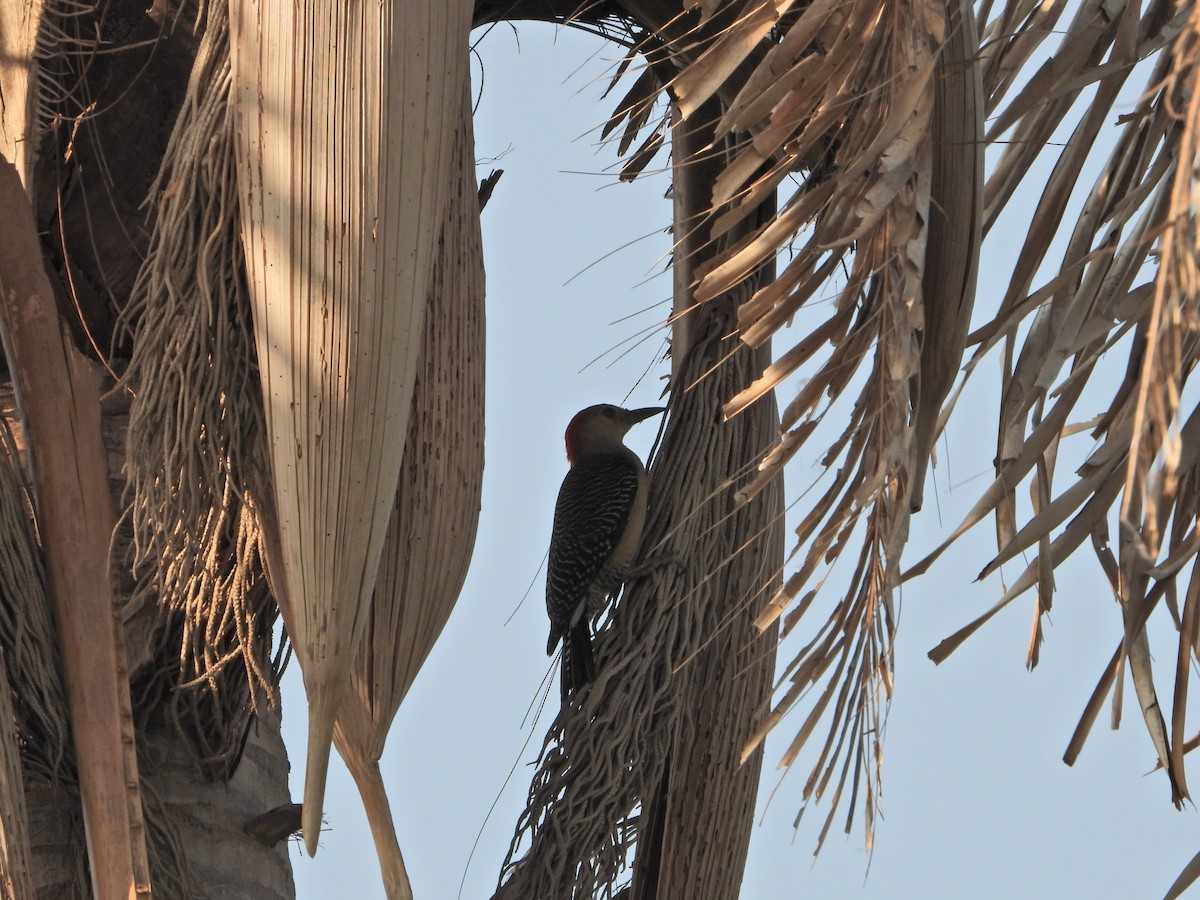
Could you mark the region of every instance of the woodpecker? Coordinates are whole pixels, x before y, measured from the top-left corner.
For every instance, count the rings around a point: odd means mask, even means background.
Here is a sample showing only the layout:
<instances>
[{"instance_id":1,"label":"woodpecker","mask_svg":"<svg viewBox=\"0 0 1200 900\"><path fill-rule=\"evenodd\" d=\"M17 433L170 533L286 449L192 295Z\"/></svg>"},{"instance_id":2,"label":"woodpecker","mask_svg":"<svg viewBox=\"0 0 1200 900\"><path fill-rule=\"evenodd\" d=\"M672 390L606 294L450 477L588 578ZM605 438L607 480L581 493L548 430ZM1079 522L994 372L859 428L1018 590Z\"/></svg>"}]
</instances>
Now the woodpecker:
<instances>
[{"instance_id":1,"label":"woodpecker","mask_svg":"<svg viewBox=\"0 0 1200 900\"><path fill-rule=\"evenodd\" d=\"M595 677L590 626L591 613L624 582L637 551L646 516L648 475L640 458L622 442L630 427L665 410L659 407L628 410L606 403L585 408L573 417L564 434L569 467L557 498L549 553L546 598L550 627L547 654L553 654L560 639L563 643L561 692L564 703L578 689Z\"/></svg>"}]
</instances>

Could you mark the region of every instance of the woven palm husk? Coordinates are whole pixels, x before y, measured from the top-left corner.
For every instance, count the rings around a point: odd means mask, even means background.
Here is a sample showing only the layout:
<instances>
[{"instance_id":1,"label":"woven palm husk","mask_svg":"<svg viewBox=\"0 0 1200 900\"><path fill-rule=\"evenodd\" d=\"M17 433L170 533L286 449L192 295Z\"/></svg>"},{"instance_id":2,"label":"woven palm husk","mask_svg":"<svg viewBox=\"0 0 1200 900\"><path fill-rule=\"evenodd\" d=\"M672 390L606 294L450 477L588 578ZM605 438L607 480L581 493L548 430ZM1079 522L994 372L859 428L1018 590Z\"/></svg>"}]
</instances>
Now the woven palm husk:
<instances>
[{"instance_id":1,"label":"woven palm husk","mask_svg":"<svg viewBox=\"0 0 1200 900\"><path fill-rule=\"evenodd\" d=\"M397 494L389 525L366 629L334 729L334 743L358 785L372 830L388 898L412 897L379 765L392 720L455 605L470 563L479 519L484 456L484 275L470 95L464 90L455 145L455 183L444 216L430 291L412 410Z\"/></svg>"}]
</instances>

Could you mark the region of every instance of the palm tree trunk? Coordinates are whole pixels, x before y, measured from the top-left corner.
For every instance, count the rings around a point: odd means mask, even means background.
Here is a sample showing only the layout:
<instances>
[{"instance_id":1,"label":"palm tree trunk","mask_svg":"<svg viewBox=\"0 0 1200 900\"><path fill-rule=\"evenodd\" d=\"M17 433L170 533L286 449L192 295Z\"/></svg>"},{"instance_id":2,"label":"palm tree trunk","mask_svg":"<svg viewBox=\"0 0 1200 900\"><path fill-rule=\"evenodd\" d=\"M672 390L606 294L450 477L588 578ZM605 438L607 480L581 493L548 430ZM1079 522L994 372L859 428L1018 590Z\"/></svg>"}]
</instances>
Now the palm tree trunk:
<instances>
[{"instance_id":1,"label":"palm tree trunk","mask_svg":"<svg viewBox=\"0 0 1200 900\"><path fill-rule=\"evenodd\" d=\"M158 893L165 897L220 898L224 900L293 900L295 893L286 840L267 848L243 829L260 814L289 803L288 762L281 736L279 710L268 710L249 724L244 752L233 776L226 783L207 778L196 766L193 757L171 728L141 732L138 741L148 770L143 784L151 820L166 823L160 832L151 831L150 837L166 854L182 861L178 867L181 884L174 891L163 888L163 876L156 871Z\"/></svg>"},{"instance_id":2,"label":"palm tree trunk","mask_svg":"<svg viewBox=\"0 0 1200 900\"><path fill-rule=\"evenodd\" d=\"M770 361L770 345L750 348L736 337L736 311L740 296L727 295L693 309L694 272L723 247L710 241L712 184L726 162L722 155L701 152L712 143L718 103L673 129L675 220L675 303L672 420L683 423L672 439L670 429L654 468L661 498L655 508L670 509L678 520L665 524L667 532L684 526L697 539L676 542L689 572L708 576L690 585L683 601L695 650L681 662L673 693L679 703L659 791L645 804L634 871L634 900L671 900L694 897L736 900L740 890L752 824L762 758L761 745L743 762L741 751L768 709L775 659L776 628L760 633L753 623L766 598L779 586L783 549L781 479L751 503L738 506L734 492L760 453L778 434L778 417L773 398L768 396L729 422L722 422L711 413L752 381ZM648 546L665 535L649 534ZM774 274L764 269L758 278L766 280ZM773 212L769 202L760 214Z\"/></svg>"}]
</instances>

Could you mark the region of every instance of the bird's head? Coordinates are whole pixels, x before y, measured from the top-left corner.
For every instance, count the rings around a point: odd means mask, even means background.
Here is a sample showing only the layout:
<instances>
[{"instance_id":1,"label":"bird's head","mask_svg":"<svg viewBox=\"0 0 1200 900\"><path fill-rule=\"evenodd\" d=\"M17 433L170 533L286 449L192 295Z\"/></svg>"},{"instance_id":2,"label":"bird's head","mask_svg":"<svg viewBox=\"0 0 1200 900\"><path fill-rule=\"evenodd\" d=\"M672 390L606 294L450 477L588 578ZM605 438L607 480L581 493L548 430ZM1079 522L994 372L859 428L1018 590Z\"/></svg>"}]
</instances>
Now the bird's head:
<instances>
[{"instance_id":1,"label":"bird's head","mask_svg":"<svg viewBox=\"0 0 1200 900\"><path fill-rule=\"evenodd\" d=\"M654 415L664 412L665 408L653 407L630 410L609 404L599 404L584 409L575 415L566 429L565 440L568 459L573 463L582 457L591 454L616 450L623 446L623 438L632 426Z\"/></svg>"}]
</instances>

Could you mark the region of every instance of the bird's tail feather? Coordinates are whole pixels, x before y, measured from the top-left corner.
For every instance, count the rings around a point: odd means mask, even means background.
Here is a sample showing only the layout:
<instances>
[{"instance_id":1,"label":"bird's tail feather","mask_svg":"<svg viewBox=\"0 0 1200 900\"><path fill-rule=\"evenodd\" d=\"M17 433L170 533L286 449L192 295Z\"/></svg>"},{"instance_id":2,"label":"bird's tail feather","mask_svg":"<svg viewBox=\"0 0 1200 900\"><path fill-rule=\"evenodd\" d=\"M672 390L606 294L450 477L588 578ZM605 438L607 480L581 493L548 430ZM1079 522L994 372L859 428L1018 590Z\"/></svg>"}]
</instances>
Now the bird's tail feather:
<instances>
[{"instance_id":1,"label":"bird's tail feather","mask_svg":"<svg viewBox=\"0 0 1200 900\"><path fill-rule=\"evenodd\" d=\"M582 619L571 628L563 644L562 673L562 684L561 695L564 703L573 693L595 679L595 665L589 623Z\"/></svg>"}]
</instances>

